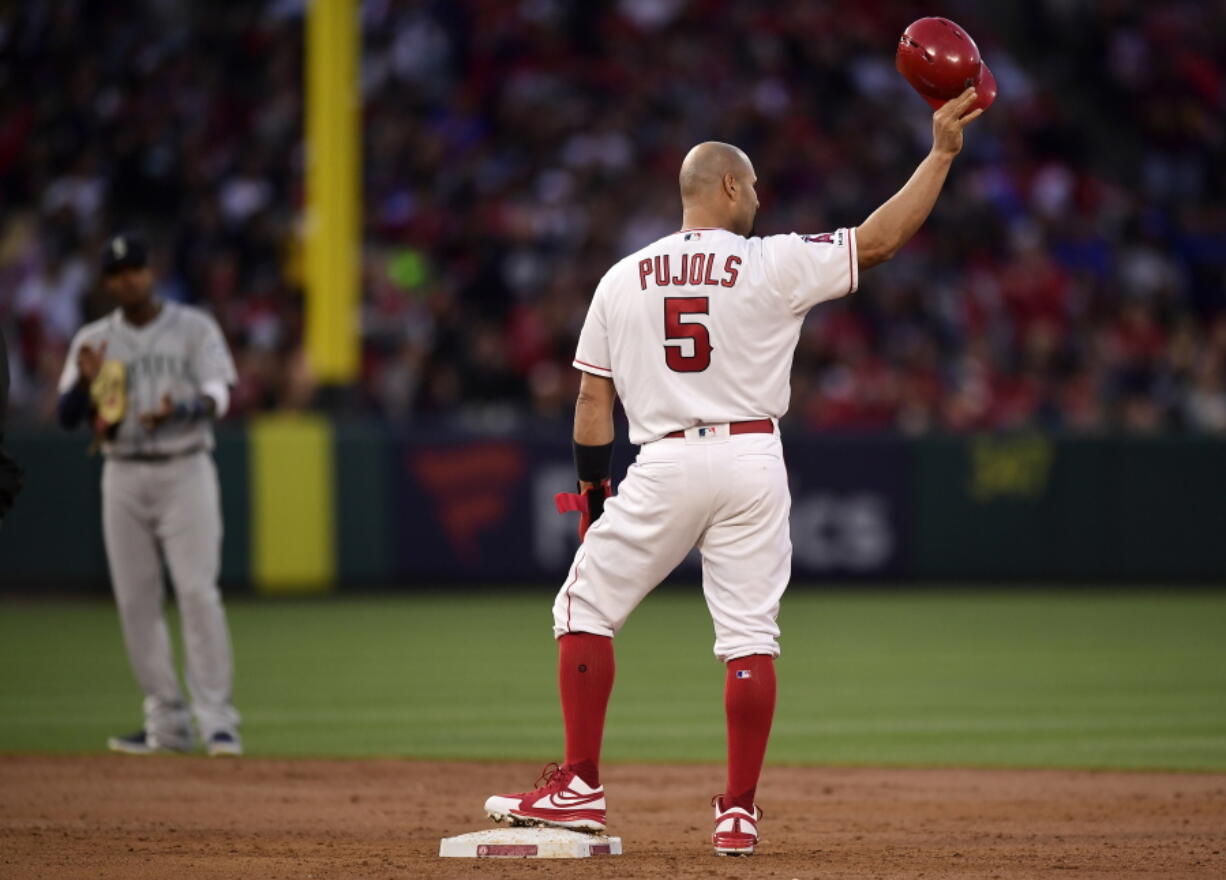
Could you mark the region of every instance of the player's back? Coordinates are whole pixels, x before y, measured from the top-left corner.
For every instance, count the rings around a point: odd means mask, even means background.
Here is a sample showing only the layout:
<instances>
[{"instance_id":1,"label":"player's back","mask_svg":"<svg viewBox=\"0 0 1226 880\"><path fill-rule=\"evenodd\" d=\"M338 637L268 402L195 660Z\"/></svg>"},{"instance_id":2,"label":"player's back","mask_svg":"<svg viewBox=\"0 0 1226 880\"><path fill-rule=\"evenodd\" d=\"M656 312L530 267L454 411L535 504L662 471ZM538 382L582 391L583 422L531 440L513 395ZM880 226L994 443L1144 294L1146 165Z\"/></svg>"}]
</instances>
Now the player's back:
<instances>
[{"instance_id":1,"label":"player's back","mask_svg":"<svg viewBox=\"0 0 1226 880\"><path fill-rule=\"evenodd\" d=\"M817 236L790 235L748 239L723 229L684 230L663 238L614 265L598 285L581 338L574 366L613 379L629 418L631 442L641 444L678 430L698 425L781 417L788 408L792 359L804 316L814 304L855 290L856 278L854 231L844 230Z\"/></svg>"}]
</instances>

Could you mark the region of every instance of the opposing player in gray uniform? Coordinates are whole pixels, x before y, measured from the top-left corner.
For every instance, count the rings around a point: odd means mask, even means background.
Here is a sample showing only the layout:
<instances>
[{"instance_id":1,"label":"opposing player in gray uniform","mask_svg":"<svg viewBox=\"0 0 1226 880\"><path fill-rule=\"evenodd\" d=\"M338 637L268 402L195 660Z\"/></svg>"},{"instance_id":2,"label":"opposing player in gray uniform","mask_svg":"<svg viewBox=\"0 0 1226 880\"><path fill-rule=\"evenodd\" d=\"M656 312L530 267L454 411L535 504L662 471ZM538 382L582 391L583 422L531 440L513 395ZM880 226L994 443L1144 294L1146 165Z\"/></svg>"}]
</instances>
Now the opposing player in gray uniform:
<instances>
[{"instance_id":1,"label":"opposing player in gray uniform","mask_svg":"<svg viewBox=\"0 0 1226 880\"><path fill-rule=\"evenodd\" d=\"M193 749L192 713L209 755L241 755L238 714L232 703L233 664L229 634L218 584L222 535L219 484L211 453L214 443L212 422L226 413L236 370L219 327L206 312L156 298L145 243L131 234L109 239L102 258L103 285L119 307L109 315L82 328L73 339L60 382L59 416L66 429L89 419L105 460L102 477L103 529L110 574L130 663L144 696L144 727L133 735L110 738L108 748L131 755ZM160 555L165 558L181 615L191 713L180 688L164 614L164 583ZM126 399L121 418L108 428L99 416L100 408L91 398L91 386L102 370L119 370L113 361L121 362L126 379Z\"/></svg>"}]
</instances>

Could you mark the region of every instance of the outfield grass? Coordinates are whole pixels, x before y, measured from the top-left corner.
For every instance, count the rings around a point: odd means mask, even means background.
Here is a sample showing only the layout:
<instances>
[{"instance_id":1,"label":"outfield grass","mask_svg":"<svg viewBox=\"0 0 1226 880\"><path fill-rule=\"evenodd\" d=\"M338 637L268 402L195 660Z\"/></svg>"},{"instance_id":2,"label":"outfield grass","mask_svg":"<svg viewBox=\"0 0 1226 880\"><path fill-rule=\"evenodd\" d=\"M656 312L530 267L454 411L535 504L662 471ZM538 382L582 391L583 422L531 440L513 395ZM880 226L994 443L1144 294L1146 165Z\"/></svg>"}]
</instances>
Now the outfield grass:
<instances>
[{"instance_id":1,"label":"outfield grass","mask_svg":"<svg viewBox=\"0 0 1226 880\"><path fill-rule=\"evenodd\" d=\"M779 710L770 755L772 762L812 763L1226 769L1226 594L1201 593L859 592L794 590L784 601ZM550 760L561 755L549 613L551 590L327 600L237 600L229 603L238 666L237 695L249 753L265 755L371 756ZM0 751L98 751L106 736L139 726L139 699L126 666L113 605L105 602L6 602L0 606ZM616 761L709 761L723 758L722 669L710 655L711 627L697 589L669 589L649 598L618 639L618 678L609 719L605 756Z\"/></svg>"}]
</instances>

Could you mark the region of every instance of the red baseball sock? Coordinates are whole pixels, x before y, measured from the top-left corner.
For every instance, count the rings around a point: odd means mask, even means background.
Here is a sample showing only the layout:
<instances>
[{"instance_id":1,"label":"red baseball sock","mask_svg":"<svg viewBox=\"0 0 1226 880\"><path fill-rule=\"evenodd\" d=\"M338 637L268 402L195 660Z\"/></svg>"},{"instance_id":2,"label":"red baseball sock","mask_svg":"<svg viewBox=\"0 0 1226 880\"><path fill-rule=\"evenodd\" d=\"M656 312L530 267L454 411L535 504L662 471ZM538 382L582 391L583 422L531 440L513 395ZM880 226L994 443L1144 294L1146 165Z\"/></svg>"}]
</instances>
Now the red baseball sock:
<instances>
[{"instance_id":1,"label":"red baseball sock","mask_svg":"<svg viewBox=\"0 0 1226 880\"><path fill-rule=\"evenodd\" d=\"M599 758L607 707L613 686L615 667L612 641L610 637L574 631L559 638L559 684L565 729L565 764L590 786L599 787Z\"/></svg>"},{"instance_id":2,"label":"red baseball sock","mask_svg":"<svg viewBox=\"0 0 1226 880\"><path fill-rule=\"evenodd\" d=\"M724 808L740 807L753 814L754 799L770 732L776 703L776 678L773 657L766 655L751 655L728 662L725 688L728 746L728 777L722 804Z\"/></svg>"}]
</instances>

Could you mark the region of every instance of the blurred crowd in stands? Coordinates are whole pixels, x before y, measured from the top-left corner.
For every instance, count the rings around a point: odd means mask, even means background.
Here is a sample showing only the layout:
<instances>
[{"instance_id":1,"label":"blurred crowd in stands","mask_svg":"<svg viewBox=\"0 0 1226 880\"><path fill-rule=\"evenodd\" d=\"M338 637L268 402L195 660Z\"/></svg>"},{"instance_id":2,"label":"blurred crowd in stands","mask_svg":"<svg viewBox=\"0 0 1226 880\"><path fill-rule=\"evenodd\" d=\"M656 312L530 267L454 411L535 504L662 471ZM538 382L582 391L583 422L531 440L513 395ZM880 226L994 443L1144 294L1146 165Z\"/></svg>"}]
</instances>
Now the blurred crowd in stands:
<instances>
[{"instance_id":1,"label":"blurred crowd in stands","mask_svg":"<svg viewBox=\"0 0 1226 880\"><path fill-rule=\"evenodd\" d=\"M811 314L797 351L791 429L958 431L1029 428L1226 433L1226 4L1188 1L1044 0L1022 4L709 0L368 0L363 4L364 238L361 385L348 407L400 421L459 419L491 427L569 418L577 379L569 362L591 290L615 260L679 226L676 168L693 142L725 139L747 149L760 179L759 234L855 226L904 182L930 144L930 112L892 67L896 37L911 19L940 11L968 27L1000 80L1000 100L974 127L933 218L897 259L863 276L859 292ZM0 10L0 325L10 340L16 421L50 420L65 346L78 325L108 308L98 294L95 257L108 231L142 228L155 243L161 295L210 308L227 332L242 376L233 407L241 413L311 405L316 393L302 346L302 2L203 3L184 0L29 0Z\"/></svg>"}]
</instances>

